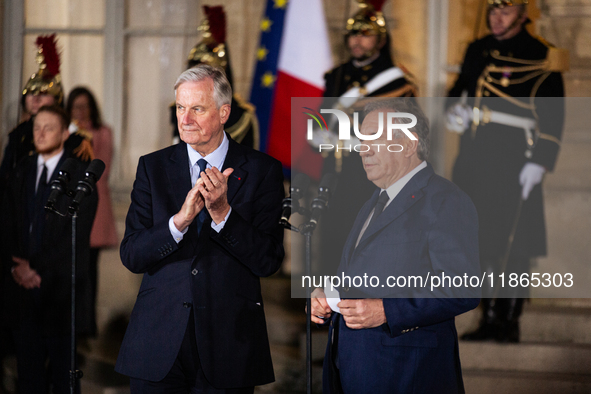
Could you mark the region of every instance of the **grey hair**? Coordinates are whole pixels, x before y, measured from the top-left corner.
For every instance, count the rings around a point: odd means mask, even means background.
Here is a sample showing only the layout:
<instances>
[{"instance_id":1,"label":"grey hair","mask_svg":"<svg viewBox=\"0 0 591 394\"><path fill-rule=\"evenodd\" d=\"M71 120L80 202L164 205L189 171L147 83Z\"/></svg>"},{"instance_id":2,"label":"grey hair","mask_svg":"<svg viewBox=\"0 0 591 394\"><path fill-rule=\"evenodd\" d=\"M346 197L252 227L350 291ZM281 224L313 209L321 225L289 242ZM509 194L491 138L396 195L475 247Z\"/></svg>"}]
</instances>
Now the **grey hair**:
<instances>
[{"instance_id":1,"label":"grey hair","mask_svg":"<svg viewBox=\"0 0 591 394\"><path fill-rule=\"evenodd\" d=\"M430 150L430 144L429 121L417 103L415 98L410 98L404 97L402 98L375 99L366 104L364 111L364 118L370 113L379 110L384 110L384 112L403 112L410 113L416 116L417 120L417 124L408 130L416 133L418 137L417 155L420 160L427 160ZM394 134L394 138L400 138L404 135L399 129Z\"/></svg>"},{"instance_id":2,"label":"grey hair","mask_svg":"<svg viewBox=\"0 0 591 394\"><path fill-rule=\"evenodd\" d=\"M187 82L199 82L207 78L211 78L213 80L214 88L214 100L218 109L225 104L231 105L232 97L232 89L223 69L205 64L200 64L183 72L177 79L174 86L175 94L180 85Z\"/></svg>"}]
</instances>

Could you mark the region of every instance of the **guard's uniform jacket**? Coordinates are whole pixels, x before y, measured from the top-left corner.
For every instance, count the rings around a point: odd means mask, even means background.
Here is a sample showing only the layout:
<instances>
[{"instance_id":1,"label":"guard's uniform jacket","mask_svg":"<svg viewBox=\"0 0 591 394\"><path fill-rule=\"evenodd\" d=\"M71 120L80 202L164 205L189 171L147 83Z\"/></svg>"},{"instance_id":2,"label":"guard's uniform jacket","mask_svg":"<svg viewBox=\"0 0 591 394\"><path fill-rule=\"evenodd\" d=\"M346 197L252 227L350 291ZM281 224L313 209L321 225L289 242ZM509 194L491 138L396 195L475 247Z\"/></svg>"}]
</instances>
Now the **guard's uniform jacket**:
<instances>
[{"instance_id":1,"label":"guard's uniform jacket","mask_svg":"<svg viewBox=\"0 0 591 394\"><path fill-rule=\"evenodd\" d=\"M362 87L379 73L389 68L395 67L387 51L382 51L377 59L366 66L360 67L355 67L352 60L348 61L333 69L325 74L325 97L338 97L353 87ZM367 96L374 97L379 96L390 97L406 97L414 95L416 91L414 86L407 76L393 80Z\"/></svg>"},{"instance_id":2,"label":"guard's uniform jacket","mask_svg":"<svg viewBox=\"0 0 591 394\"><path fill-rule=\"evenodd\" d=\"M559 58L560 51L539 39L533 37L524 29L514 37L500 42L490 35L474 42L468 47L460 75L449 93L449 97L459 97L464 89L469 95L468 105L474 108L474 122L461 137L460 151L453 170L453 179L472 199L477 208L479 219L480 256L483 264L500 261L507 248L509 235L516 219L522 188L519 182L520 171L528 161L542 165L549 171L553 170L559 149L563 125L564 108L562 75L557 71L565 68ZM509 261L515 259L525 261L530 257L546 255L546 240L541 185L536 185L522 206Z\"/></svg>"}]
</instances>

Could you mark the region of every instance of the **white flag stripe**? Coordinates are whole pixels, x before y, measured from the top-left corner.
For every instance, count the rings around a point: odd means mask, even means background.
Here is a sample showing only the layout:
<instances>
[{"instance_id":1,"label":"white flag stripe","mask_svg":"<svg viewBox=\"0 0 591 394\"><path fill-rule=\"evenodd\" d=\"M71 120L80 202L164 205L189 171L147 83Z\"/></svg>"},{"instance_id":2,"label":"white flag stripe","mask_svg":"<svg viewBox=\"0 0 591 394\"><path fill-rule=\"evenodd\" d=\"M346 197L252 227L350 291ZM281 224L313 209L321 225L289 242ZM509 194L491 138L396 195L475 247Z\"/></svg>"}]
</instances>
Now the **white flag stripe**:
<instances>
[{"instance_id":1,"label":"white flag stripe","mask_svg":"<svg viewBox=\"0 0 591 394\"><path fill-rule=\"evenodd\" d=\"M332 68L331 50L323 7L321 0L291 0L288 5L285 17L285 22L278 65L279 70L320 89L324 90L324 74Z\"/></svg>"}]
</instances>

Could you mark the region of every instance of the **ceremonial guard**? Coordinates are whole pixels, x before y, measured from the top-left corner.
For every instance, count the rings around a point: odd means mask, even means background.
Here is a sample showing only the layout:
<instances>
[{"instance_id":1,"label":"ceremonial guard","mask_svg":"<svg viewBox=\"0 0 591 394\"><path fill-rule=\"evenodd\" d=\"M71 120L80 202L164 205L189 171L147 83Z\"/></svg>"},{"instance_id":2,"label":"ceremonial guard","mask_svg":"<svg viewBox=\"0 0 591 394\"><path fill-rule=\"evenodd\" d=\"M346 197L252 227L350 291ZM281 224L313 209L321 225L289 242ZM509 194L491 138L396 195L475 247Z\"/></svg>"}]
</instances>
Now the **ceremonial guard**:
<instances>
[{"instance_id":1,"label":"ceremonial guard","mask_svg":"<svg viewBox=\"0 0 591 394\"><path fill-rule=\"evenodd\" d=\"M408 97L415 96L417 91L410 75L401 67L397 67L392 60L390 40L382 10L385 0L359 0L359 10L347 20L345 31L345 43L351 58L346 62L328 72L325 76L325 98L320 108L336 108L344 111L352 117L354 112L362 112L366 97ZM323 173L336 173L338 177L337 185L328 210L323 220L322 239L322 260L329 272L334 272L339 264L342 248L356 216L363 203L371 197L375 187L367 178L359 154L354 150L342 149L347 142L338 140L338 127L335 121L326 132L316 131L312 143L314 147L327 143L340 148L329 151L324 150ZM327 121L333 121L337 118L328 114Z\"/></svg>"},{"instance_id":2,"label":"ceremonial guard","mask_svg":"<svg viewBox=\"0 0 591 394\"><path fill-rule=\"evenodd\" d=\"M477 209L479 218L479 243L482 272L493 273L498 285L499 275L504 273L505 289L483 291L483 316L478 330L462 336L466 340L481 340L494 339L501 342L519 342L519 321L524 299L528 297L527 289L506 285L510 274L529 273L531 258L546 255L546 236L541 183L545 173L554 169L561 141L564 113L564 92L561 72L567 68L568 54L539 38L532 37L524 27L528 23L527 0L488 0L487 19L491 34L470 44L467 50L460 74L448 96L462 98L448 100L447 121L448 129L461 133L460 150L453 171L453 179L472 199Z\"/></svg>"},{"instance_id":3,"label":"ceremonial guard","mask_svg":"<svg viewBox=\"0 0 591 394\"><path fill-rule=\"evenodd\" d=\"M203 6L205 17L199 28L203 33L202 40L192 48L188 57L187 69L202 63L223 68L232 87L234 89L232 74L226 38L226 16L223 6ZM254 106L235 92L232 99L230 116L224 128L227 133L237 142L258 150L260 145L259 127ZM176 109L173 103L171 107L170 117L173 128L173 136L174 142L179 142L179 134L176 116Z\"/></svg>"},{"instance_id":4,"label":"ceremonial guard","mask_svg":"<svg viewBox=\"0 0 591 394\"><path fill-rule=\"evenodd\" d=\"M6 182L11 172L22 158L35 154L35 150L33 138L33 122L38 109L45 105L56 105L63 106L63 91L60 72L60 56L57 50L57 43L55 34L47 36L39 36L36 41L38 49L36 61L39 65L39 70L30 77L22 91L22 99L21 104L24 111L24 116L26 120L19 124L9 135L8 144L5 149L0 170L0 186ZM70 136L66 142L65 147L66 151L73 153L81 160L88 161L94 158L91 143L92 135L83 131L72 130Z\"/></svg>"}]
</instances>

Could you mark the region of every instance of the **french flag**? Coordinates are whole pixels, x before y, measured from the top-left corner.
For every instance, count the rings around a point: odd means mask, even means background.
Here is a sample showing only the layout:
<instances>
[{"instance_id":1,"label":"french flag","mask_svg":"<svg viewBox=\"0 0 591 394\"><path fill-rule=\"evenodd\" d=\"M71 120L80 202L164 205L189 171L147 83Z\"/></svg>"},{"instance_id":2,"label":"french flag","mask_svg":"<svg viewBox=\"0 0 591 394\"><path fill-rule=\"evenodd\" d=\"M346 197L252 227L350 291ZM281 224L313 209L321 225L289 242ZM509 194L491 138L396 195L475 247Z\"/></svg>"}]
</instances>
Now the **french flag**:
<instances>
[{"instance_id":1,"label":"french flag","mask_svg":"<svg viewBox=\"0 0 591 394\"><path fill-rule=\"evenodd\" d=\"M280 160L286 168L305 172L313 176L319 177L322 158L307 145L306 134L307 116L300 110L292 112L291 97L305 97L318 98L307 103L309 107L319 108L324 90L324 74L332 68L331 51L323 8L322 0L292 0L287 5L283 21L282 31L278 53L275 74L268 63L259 72L260 60L257 66L250 100L256 106L259 117L262 144L261 148L274 157ZM266 18L276 9L277 0L268 0ZM266 48L264 42L267 38L263 32L259 49ZM256 97L261 93L266 93L267 97L266 107L262 96ZM265 84L273 83L272 89L265 89ZM279 19L275 19L271 25L272 30ZM275 26L275 34L278 34L278 26Z\"/></svg>"}]
</instances>

